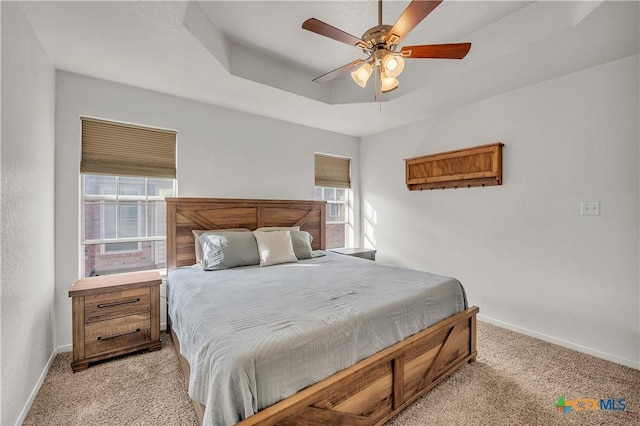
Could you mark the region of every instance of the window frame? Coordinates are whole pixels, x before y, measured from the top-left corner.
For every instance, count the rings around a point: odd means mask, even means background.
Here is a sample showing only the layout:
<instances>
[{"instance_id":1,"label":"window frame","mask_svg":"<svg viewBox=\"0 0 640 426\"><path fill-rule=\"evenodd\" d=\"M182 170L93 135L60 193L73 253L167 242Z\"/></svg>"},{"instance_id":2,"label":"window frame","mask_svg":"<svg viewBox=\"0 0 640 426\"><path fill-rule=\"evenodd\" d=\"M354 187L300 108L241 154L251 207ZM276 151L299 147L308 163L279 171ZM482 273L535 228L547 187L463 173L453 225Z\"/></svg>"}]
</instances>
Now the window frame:
<instances>
[{"instance_id":1,"label":"window frame","mask_svg":"<svg viewBox=\"0 0 640 426\"><path fill-rule=\"evenodd\" d=\"M100 244L100 251L101 255L108 255L112 254L115 255L131 253L138 253L142 251L142 242L137 243L137 248L132 250L107 250L107 246L114 244L129 244L129 242L122 242L119 241L106 244ZM137 223L138 227L140 229L141 221L145 221L145 234L146 232L146 222L144 218L144 213L141 205L136 203L137 211ZM117 236L119 232L119 220L120 216L119 208L119 204L116 200L115 207L115 227L114 234ZM106 228L108 222L105 220L101 220L101 235L107 235ZM105 217L105 204L101 203L100 206L101 219ZM114 196L117 200L117 195L119 192L118 179L116 179L116 193ZM84 213L81 217L85 218ZM84 187L82 193L84 196ZM145 180L145 188L147 184ZM84 174L83 176L83 183L84 181Z\"/></svg>"},{"instance_id":2,"label":"window frame","mask_svg":"<svg viewBox=\"0 0 640 426\"><path fill-rule=\"evenodd\" d=\"M351 188L315 186L314 184L314 199L326 202L327 204L327 210L326 214L327 216L326 225L345 225L345 239L343 247L349 247L353 246L354 230L355 226L354 224L355 220L353 213L353 191ZM329 220L329 213L328 209L330 204L337 205L343 205L345 210L345 220L341 221L333 221ZM325 200L325 189L340 190L344 190L346 195L346 200ZM316 189L322 189L322 195L319 199L315 195Z\"/></svg>"},{"instance_id":3,"label":"window frame","mask_svg":"<svg viewBox=\"0 0 640 426\"><path fill-rule=\"evenodd\" d=\"M166 240L166 236L148 236L149 231L148 222L146 218L148 205L159 201L164 202L165 196L149 196L146 189L149 179L157 180L161 178L149 177L137 177L145 180L145 195L119 195L119 178L125 176L112 176L116 178L116 193L112 195L106 194L85 194L85 176L97 176L94 174L81 174L81 194L80 198L81 208L81 245L87 245L132 242L159 241ZM87 202L99 204L103 208L105 202L113 202L116 207L116 238L108 238L86 239L85 232L85 203ZM141 216L144 219L145 237L130 237L118 238L119 222L118 207L122 202L126 203L137 202L144 202L144 211ZM164 178L164 179L173 181L172 198L177 195L177 179Z\"/></svg>"},{"instance_id":4,"label":"window frame","mask_svg":"<svg viewBox=\"0 0 640 426\"><path fill-rule=\"evenodd\" d=\"M316 187L314 188L322 188L322 195L323 193L322 201L326 201L327 205L333 204L334 205L343 205L345 209L345 213L346 219L341 221L331 221L328 219L329 215L328 211L326 224L350 224L349 217L349 209L351 198L351 192L352 192L350 188L326 187ZM344 190L346 195L346 200L324 200L325 193L325 189L331 189L335 191L340 190Z\"/></svg>"},{"instance_id":5,"label":"window frame","mask_svg":"<svg viewBox=\"0 0 640 426\"><path fill-rule=\"evenodd\" d=\"M80 240L81 266L86 261L85 246L100 245L100 255L119 255L142 252L142 244L146 242L166 242L166 234L149 236L150 231L149 208L159 202L164 203L166 196L177 197L177 179L167 178L133 176L103 175L88 173L80 173L80 211L81 215L80 222L81 229ZM123 204L131 204L135 202L138 208L138 230L145 236L131 237L118 237L120 220L119 207ZM86 176L107 176L115 178L115 194L86 194ZM87 205L100 205L100 238L86 238L86 210ZM144 179L144 195L120 194L120 178L131 178ZM104 208L107 204L115 206L115 238L105 238ZM171 195L149 195L149 180L163 180L172 182ZM137 243L137 250L110 251L105 250L106 245L116 243ZM81 267L81 276L86 277L85 267Z\"/></svg>"}]
</instances>

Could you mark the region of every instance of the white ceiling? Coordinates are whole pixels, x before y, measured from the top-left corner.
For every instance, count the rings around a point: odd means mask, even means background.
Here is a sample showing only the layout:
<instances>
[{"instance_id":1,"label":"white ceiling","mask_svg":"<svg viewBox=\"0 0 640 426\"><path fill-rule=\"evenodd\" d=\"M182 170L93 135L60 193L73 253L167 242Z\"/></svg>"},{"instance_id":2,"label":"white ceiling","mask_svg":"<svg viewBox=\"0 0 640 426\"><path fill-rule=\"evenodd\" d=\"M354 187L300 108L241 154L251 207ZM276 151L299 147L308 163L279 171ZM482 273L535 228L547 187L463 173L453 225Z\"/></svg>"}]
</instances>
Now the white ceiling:
<instances>
[{"instance_id":1,"label":"white ceiling","mask_svg":"<svg viewBox=\"0 0 640 426\"><path fill-rule=\"evenodd\" d=\"M400 45L472 42L471 51L464 60L408 60L397 90L386 95L381 105L374 101L371 83L365 90L355 85L347 75L324 84L310 82L317 76L364 56L358 49L301 29L303 20L314 17L359 37L369 28L377 24L377 3L370 0L348 1L233 1L175 2L161 1L99 2L22 2L22 7L56 68L208 103L354 136L365 136L428 118L441 111L638 53L640 36L639 6L637 2L598 1L568 2L464 1L446 0L404 39ZM384 1L384 24L392 25L409 3L405 1Z\"/></svg>"}]
</instances>

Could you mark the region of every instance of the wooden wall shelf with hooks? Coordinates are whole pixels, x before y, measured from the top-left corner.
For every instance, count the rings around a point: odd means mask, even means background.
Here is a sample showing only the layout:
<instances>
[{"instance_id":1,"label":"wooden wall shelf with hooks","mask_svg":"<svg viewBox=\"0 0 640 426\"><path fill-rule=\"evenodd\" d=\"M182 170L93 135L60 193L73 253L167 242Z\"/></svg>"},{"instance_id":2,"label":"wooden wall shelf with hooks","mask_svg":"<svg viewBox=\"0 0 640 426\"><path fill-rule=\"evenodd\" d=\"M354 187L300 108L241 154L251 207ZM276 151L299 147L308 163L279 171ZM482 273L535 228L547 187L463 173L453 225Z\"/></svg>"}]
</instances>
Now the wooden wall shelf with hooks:
<instances>
[{"instance_id":1,"label":"wooden wall shelf with hooks","mask_svg":"<svg viewBox=\"0 0 640 426\"><path fill-rule=\"evenodd\" d=\"M498 142L491 144L440 153L405 159L406 169L406 183L409 190L426 190L456 188L464 188L502 185L502 150L503 144Z\"/></svg>"}]
</instances>

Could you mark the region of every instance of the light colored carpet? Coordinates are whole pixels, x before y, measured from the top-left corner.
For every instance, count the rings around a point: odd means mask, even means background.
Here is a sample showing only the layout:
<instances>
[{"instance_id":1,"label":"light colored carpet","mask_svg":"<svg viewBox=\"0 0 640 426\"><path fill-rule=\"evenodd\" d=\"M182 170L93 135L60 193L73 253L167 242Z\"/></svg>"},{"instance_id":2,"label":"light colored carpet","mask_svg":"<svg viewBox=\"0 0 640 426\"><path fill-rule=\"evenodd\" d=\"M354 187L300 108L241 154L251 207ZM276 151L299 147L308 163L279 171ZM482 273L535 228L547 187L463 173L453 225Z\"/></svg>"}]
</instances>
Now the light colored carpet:
<instances>
[{"instance_id":1,"label":"light colored carpet","mask_svg":"<svg viewBox=\"0 0 640 426\"><path fill-rule=\"evenodd\" d=\"M54 426L68 426L179 425L198 425L196 416L184 386L183 377L170 335L162 332L162 350L153 352L142 352L92 365L84 371L73 374L70 364L72 360L71 352L62 353L57 355L23 425Z\"/></svg>"},{"instance_id":2,"label":"light colored carpet","mask_svg":"<svg viewBox=\"0 0 640 426\"><path fill-rule=\"evenodd\" d=\"M640 425L640 371L603 360L485 323L478 322L477 342L479 355L476 362L463 367L391 421L386 426L450 425ZM555 405L559 396L569 400L581 398L598 399L626 399L627 411L571 411L566 414L557 410Z\"/></svg>"},{"instance_id":3,"label":"light colored carpet","mask_svg":"<svg viewBox=\"0 0 640 426\"><path fill-rule=\"evenodd\" d=\"M640 425L640 371L625 367L483 323L478 322L478 361L461 368L450 377L391 421L387 426L452 425ZM184 388L182 375L170 337L163 333L163 348L159 351L128 356L96 365L83 372L73 374L70 367L71 353L64 353L57 356L24 424L57 426L86 425L197 425L196 418ZM560 396L568 400L579 398L625 398L627 411L571 411L565 414L553 407Z\"/></svg>"}]
</instances>

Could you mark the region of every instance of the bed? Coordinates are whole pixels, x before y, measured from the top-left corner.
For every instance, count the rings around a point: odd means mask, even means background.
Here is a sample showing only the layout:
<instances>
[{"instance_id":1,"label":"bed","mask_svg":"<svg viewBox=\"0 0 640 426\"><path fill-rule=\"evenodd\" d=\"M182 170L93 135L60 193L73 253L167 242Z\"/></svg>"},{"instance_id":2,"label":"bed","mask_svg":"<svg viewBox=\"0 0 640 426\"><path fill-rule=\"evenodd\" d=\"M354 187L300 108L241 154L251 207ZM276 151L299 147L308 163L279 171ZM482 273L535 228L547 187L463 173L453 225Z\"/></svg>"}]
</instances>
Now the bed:
<instances>
[{"instance_id":1,"label":"bed","mask_svg":"<svg viewBox=\"0 0 640 426\"><path fill-rule=\"evenodd\" d=\"M431 274L378 265L373 262L325 252L325 203L312 201L169 198L167 202L167 246L169 325L185 376L185 381L201 424L281 425L318 424L381 425L467 362L476 359L476 307L467 307L464 291L456 280ZM211 272L192 267L195 262L193 230L274 227L298 226L313 236L312 247L316 256L299 262L266 267L250 266ZM338 330L337 337L322 337L319 323L328 323L330 328ZM200 373L210 360L224 360L206 374ZM213 308L195 307L210 293L214 295L207 305ZM420 311L421 302L435 306L426 313L408 315ZM239 418L230 417L228 404L236 404ZM257 278L264 279L259 285L262 294L251 287ZM338 308L324 305L330 299L338 300ZM362 326L362 337L355 339L351 335ZM292 326L288 315L303 320ZM432 301L420 302L423 293L430 295ZM394 291L385 295L385 286L393 285ZM394 340L381 337L385 328ZM234 333L224 334L224 330L236 327ZM300 277L298 282L291 281L291 276ZM247 344L249 334L255 343ZM304 381L294 372L303 373Z\"/></svg>"}]
</instances>

